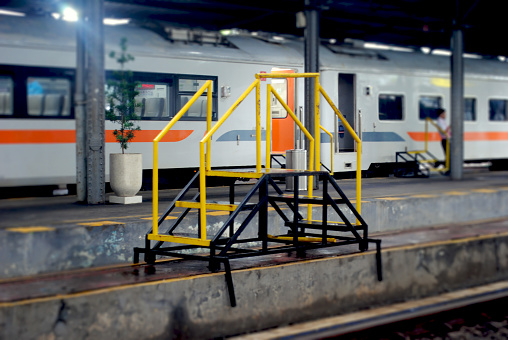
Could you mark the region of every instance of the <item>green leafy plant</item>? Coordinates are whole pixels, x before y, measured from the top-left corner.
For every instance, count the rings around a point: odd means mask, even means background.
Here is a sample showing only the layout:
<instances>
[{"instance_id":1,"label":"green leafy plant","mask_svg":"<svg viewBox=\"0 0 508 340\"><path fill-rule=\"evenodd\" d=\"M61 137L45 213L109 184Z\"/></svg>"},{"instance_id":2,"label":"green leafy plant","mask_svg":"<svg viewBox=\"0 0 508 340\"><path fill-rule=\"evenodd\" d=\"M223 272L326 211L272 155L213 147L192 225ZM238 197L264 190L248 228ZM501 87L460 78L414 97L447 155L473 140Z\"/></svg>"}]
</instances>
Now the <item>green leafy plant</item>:
<instances>
[{"instance_id":1,"label":"green leafy plant","mask_svg":"<svg viewBox=\"0 0 508 340\"><path fill-rule=\"evenodd\" d=\"M135 131L139 131L142 129L134 121L139 120L139 116L135 114L135 108L141 106L141 103L136 103L135 98L139 93L137 90L138 83L132 81L133 73L125 68L126 63L135 60L133 56L127 52L127 38L122 38L120 42L120 52L111 51L109 57L115 59L120 66L120 70L113 72L112 78L107 81L106 96L107 108L105 112L106 118L112 122L120 124L119 128L114 130L113 133L121 147L122 153L127 149L129 144L135 136Z\"/></svg>"}]
</instances>

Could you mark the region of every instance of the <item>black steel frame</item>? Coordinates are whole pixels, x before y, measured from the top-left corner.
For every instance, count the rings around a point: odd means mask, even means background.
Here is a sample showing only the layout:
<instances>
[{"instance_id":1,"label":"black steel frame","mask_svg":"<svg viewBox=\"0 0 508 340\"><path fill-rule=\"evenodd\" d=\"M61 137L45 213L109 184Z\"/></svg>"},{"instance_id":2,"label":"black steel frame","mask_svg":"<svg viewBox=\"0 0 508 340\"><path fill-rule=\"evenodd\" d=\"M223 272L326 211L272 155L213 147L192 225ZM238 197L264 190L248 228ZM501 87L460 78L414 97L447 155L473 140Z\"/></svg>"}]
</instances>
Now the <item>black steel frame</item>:
<instances>
[{"instance_id":1,"label":"black steel frame","mask_svg":"<svg viewBox=\"0 0 508 340\"><path fill-rule=\"evenodd\" d=\"M159 241L151 248L151 241L145 236L145 248L134 248L134 263L139 263L139 254L143 253L145 261L150 264L154 264L157 256L167 256L185 259L202 260L209 261L209 269L213 272L220 270L220 263L224 264L225 275L231 306L236 306L236 301L230 263L231 259L257 256L296 251L297 256L305 256L305 250L359 244L359 251L367 251L369 243L376 243L376 263L378 280L382 281L381 252L381 240L368 238L368 226L340 188L336 181L327 172L319 171L291 170L283 170L276 173L267 173L262 176L228 217L221 228L211 240L209 247L186 245L162 247L165 242ZM310 197L300 196L298 182L300 176L321 176L323 183L323 197ZM271 237L268 233L268 208L270 204L290 229L288 234ZM317 222L306 221L299 211L300 204L322 205L322 220ZM199 176L198 172L173 201L170 206L158 221L159 226L174 208L177 201L182 200L187 192L198 183ZM286 195L277 185L273 178L294 177L294 190L292 195ZM258 215L258 236L246 239L238 239L256 215ZM192 209L188 208L181 212L173 225L167 230L166 234L172 235L178 225ZM192 255L179 251L203 248L210 250L208 255ZM343 206L354 214L359 224L354 226L348 219L339 205ZM341 219L343 223L328 222L328 208L333 209ZM244 219L236 231L232 228L241 211L250 211ZM298 237L314 237L321 238L321 242L300 242ZM260 242L260 248L240 247L243 243ZM329 235L329 231L349 232L352 236ZM293 218L287 216L281 208L281 204L288 206ZM329 193L329 183L340 198L332 198ZM230 203L234 204L234 183L230 187ZM275 237L292 235L292 240L282 240ZM191 200L197 201L200 197L198 192ZM250 203L255 196L259 197L257 202ZM318 230L322 233L309 232L306 230ZM327 241L331 238L336 240L332 243ZM278 245L269 247L269 243ZM268 193L271 187L272 194ZM359 232L363 232L363 237Z\"/></svg>"}]
</instances>

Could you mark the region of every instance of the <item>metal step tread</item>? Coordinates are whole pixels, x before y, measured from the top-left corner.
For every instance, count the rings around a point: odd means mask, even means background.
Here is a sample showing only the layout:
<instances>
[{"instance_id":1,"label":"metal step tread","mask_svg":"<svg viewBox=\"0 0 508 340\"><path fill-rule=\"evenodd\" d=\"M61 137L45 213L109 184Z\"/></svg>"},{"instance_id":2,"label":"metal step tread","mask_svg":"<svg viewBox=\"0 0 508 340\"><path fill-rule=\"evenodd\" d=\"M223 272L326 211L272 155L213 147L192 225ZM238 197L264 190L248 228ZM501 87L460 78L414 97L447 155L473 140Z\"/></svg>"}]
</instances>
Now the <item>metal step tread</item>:
<instances>
[{"instance_id":1,"label":"metal step tread","mask_svg":"<svg viewBox=\"0 0 508 340\"><path fill-rule=\"evenodd\" d=\"M323 230L323 225L322 221L318 221L314 220L311 221L307 220L301 220L297 222L297 226L309 229ZM331 231L343 231L347 232L350 231L345 222L333 222L331 221L326 223L325 228ZM364 230L368 227L362 224L351 223L351 224L355 230ZM286 226L293 226L295 222L290 221L285 223Z\"/></svg>"}]
</instances>

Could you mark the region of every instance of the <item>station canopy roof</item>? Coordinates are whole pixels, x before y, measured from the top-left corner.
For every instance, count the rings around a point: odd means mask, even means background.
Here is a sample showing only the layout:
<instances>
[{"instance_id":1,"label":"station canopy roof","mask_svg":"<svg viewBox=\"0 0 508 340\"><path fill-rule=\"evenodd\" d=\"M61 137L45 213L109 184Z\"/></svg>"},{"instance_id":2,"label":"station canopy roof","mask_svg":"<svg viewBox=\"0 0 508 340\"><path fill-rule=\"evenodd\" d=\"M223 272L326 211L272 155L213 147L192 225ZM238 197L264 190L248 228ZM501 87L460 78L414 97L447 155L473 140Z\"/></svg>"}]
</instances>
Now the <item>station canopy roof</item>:
<instances>
[{"instance_id":1,"label":"station canopy roof","mask_svg":"<svg viewBox=\"0 0 508 340\"><path fill-rule=\"evenodd\" d=\"M499 2L474 0L335 0L309 0L320 13L320 38L339 42L360 41L413 48L450 49L450 40L452 29L457 25L463 29L464 35L465 52L495 57L500 56L508 56L508 45L504 41L504 35L507 31L505 11L500 8ZM282 36L303 37L304 29L297 26L297 13L305 10L304 0L104 0L104 16L108 18L129 18L131 23L140 24L162 32L166 32L168 27L198 29L216 31L236 29L254 32L265 32ZM62 10L63 6L76 4L76 0L8 0L0 2L0 9L19 11L31 15L45 15Z\"/></svg>"}]
</instances>

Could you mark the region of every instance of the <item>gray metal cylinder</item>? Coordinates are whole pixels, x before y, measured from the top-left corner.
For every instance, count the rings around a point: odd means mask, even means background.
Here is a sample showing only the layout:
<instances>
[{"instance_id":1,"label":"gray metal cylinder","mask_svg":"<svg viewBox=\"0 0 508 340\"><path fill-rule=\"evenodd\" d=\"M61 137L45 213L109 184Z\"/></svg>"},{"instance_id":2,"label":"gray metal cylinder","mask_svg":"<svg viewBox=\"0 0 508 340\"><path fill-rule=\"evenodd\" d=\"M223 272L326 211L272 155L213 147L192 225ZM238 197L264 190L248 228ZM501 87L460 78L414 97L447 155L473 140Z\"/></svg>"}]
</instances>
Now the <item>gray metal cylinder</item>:
<instances>
[{"instance_id":1,"label":"gray metal cylinder","mask_svg":"<svg viewBox=\"0 0 508 340\"><path fill-rule=\"evenodd\" d=\"M305 170L307 169L306 165L307 161L306 150L300 149L295 149L291 150L286 150L286 168L289 169ZM286 177L286 191L294 191L294 177ZM299 179L299 185L298 190L307 190L307 176L301 176Z\"/></svg>"}]
</instances>

